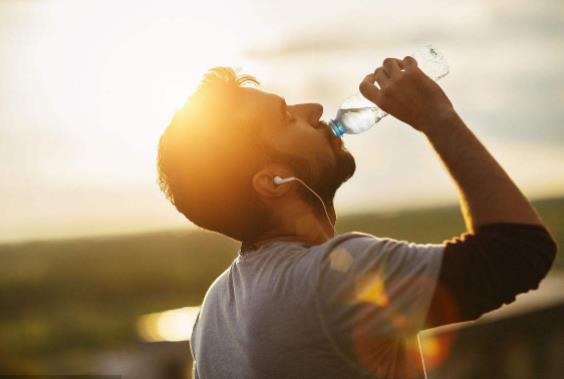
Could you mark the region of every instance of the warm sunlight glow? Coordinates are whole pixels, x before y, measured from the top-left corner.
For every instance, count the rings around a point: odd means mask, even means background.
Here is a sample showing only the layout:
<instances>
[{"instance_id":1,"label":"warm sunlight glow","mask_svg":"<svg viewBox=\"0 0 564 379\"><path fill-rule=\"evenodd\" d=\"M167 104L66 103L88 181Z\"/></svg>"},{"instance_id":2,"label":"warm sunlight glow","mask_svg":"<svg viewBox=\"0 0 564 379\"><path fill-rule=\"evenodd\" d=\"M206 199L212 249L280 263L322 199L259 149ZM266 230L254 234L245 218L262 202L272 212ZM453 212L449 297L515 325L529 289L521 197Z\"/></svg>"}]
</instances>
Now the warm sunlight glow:
<instances>
[{"instance_id":1,"label":"warm sunlight glow","mask_svg":"<svg viewBox=\"0 0 564 379\"><path fill-rule=\"evenodd\" d=\"M97 101L90 106L97 107L97 127L122 140L130 141L140 148L139 152L153 158L155 150L155 140L176 109L181 106L198 83L203 73L212 66L238 64L244 38L238 30L228 29L220 14L212 25L208 20L215 12L206 2L175 2L140 8L135 2L105 3L77 3L73 1L49 4L49 10L57 24L51 34L46 35L46 49L63 52L70 46L76 46L91 58L85 64L70 66L59 63L60 55L41 55L42 64L51 65L55 73L49 87L59 89L60 101L70 113L76 110L78 119L85 99L74 90L64 90L69 85L63 81L73 81L73 76L81 76L80 88L87 88ZM77 33L61 33L59 30L75 29ZM107 25L99 26L99 20L108 18Z\"/></svg>"},{"instance_id":2,"label":"warm sunlight glow","mask_svg":"<svg viewBox=\"0 0 564 379\"><path fill-rule=\"evenodd\" d=\"M141 317L137 324L139 334L144 340L149 342L166 341L183 341L190 340L192 329L196 320L200 307L195 306L193 307L187 307L156 313L148 314Z\"/></svg>"},{"instance_id":3,"label":"warm sunlight glow","mask_svg":"<svg viewBox=\"0 0 564 379\"><path fill-rule=\"evenodd\" d=\"M471 0L433 7L411 0L399 5L393 2L334 2L329 6L320 0L283 2L246 0L139 2L131 0L61 0L23 1L0 1L0 100L0 162L0 196L3 219L0 223L0 241L114 234L191 226L162 196L154 178L159 137L177 109L183 104L210 67L230 66L257 77L263 90L283 96L289 104L315 102L324 105L323 120L333 118L343 99L358 90L359 80L389 55L408 53L424 43L434 43L445 54L452 72L440 82L461 115L529 198L560 196L564 193L564 163L562 129L564 114L562 106L564 57L560 35L553 28L561 23L554 0L547 3L521 0L494 5L485 0ZM387 118L376 129L344 140L359 166L367 165L337 191L334 203L337 212L393 211L399 209L455 204L458 198L451 182L427 142L392 116ZM334 270L347 270L349 258L341 252L333 257ZM297 230L311 228L311 219L296 220ZM370 14L395 15L372 23Z\"/></svg>"}]
</instances>

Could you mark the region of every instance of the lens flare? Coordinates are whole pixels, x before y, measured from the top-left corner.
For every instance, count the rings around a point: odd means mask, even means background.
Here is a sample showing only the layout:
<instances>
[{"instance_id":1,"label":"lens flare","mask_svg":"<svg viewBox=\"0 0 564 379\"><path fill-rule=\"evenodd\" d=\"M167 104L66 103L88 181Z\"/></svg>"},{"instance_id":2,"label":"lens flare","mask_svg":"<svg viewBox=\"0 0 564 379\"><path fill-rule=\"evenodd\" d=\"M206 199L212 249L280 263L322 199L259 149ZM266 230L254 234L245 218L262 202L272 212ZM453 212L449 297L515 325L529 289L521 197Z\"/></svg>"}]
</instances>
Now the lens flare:
<instances>
[{"instance_id":1,"label":"lens flare","mask_svg":"<svg viewBox=\"0 0 564 379\"><path fill-rule=\"evenodd\" d=\"M375 304L381 307L385 307L389 305L389 300L385 291L384 285L384 281L379 273L376 273L372 275L366 275L359 280L356 285L356 300L360 302L366 302Z\"/></svg>"},{"instance_id":2,"label":"lens flare","mask_svg":"<svg viewBox=\"0 0 564 379\"><path fill-rule=\"evenodd\" d=\"M138 321L137 326L139 334L144 340L149 342L168 341L185 341L190 340L192 329L196 320L200 307L195 306L193 307L187 307L149 314L141 316Z\"/></svg>"}]
</instances>

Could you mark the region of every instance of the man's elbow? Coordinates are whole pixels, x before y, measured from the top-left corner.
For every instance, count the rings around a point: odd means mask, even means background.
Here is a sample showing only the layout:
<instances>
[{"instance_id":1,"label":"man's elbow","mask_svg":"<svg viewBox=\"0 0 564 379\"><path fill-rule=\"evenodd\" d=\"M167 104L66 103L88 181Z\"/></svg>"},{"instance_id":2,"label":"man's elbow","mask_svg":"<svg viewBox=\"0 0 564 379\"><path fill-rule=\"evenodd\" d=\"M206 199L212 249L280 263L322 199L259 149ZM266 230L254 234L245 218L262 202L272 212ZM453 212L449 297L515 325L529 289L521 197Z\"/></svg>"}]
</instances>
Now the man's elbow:
<instances>
[{"instance_id":1,"label":"man's elbow","mask_svg":"<svg viewBox=\"0 0 564 379\"><path fill-rule=\"evenodd\" d=\"M481 226L475 233L467 234L446 243L443 265L439 278L439 284L450 293L457 307L458 314L452 317L451 322L474 320L483 314L515 301L517 295L538 288L541 282L552 268L558 249L556 241L544 226L536 225L498 223ZM434 309L440 309L440 299L435 299ZM440 320L441 325L447 320Z\"/></svg>"},{"instance_id":2,"label":"man's elbow","mask_svg":"<svg viewBox=\"0 0 564 379\"><path fill-rule=\"evenodd\" d=\"M536 248L536 269L532 271L537 274L533 281L534 287L529 289L537 289L541 281L546 277L553 265L558 251L558 244L546 227L545 228L544 237L543 235L535 240Z\"/></svg>"},{"instance_id":3,"label":"man's elbow","mask_svg":"<svg viewBox=\"0 0 564 379\"><path fill-rule=\"evenodd\" d=\"M507 265L509 270L501 270L500 275L504 283L499 286L504 288L503 294L505 298L503 303L507 304L515 300L515 295L539 288L540 283L548 274L554 263L558 249L557 243L547 228L541 225L525 228L513 229L512 233L503 233L503 237L498 236L499 245L505 247L500 249L494 254L499 254L499 259L502 266Z\"/></svg>"}]
</instances>

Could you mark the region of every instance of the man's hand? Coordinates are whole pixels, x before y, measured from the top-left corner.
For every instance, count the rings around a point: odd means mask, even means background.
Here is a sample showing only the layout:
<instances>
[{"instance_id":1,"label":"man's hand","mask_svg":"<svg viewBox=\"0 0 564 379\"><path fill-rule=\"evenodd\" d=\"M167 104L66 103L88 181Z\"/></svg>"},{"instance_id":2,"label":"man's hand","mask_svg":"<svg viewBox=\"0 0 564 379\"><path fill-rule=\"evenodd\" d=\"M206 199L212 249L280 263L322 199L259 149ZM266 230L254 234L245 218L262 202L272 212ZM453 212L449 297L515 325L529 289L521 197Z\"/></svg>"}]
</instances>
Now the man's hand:
<instances>
[{"instance_id":1,"label":"man's hand","mask_svg":"<svg viewBox=\"0 0 564 379\"><path fill-rule=\"evenodd\" d=\"M440 87L417 67L417 62L411 57L406 57L403 61L389 58L385 59L382 67L377 68L373 74L367 75L359 87L362 94L385 111L425 134L446 167L458 188L462 212L468 231L471 232L480 226L493 223L512 223L538 225L543 225L542 221L526 198L503 169L466 125L454 109L452 104Z\"/></svg>"},{"instance_id":2,"label":"man's hand","mask_svg":"<svg viewBox=\"0 0 564 379\"><path fill-rule=\"evenodd\" d=\"M426 133L435 125L441 124L439 121L454 114L453 105L440 87L430 78L418 68L416 60L409 56L402 60L391 58L387 58L383 61L383 65L364 78L359 87L361 93L369 100L373 102L386 112L422 132ZM379 89L374 83L378 83Z\"/></svg>"}]
</instances>

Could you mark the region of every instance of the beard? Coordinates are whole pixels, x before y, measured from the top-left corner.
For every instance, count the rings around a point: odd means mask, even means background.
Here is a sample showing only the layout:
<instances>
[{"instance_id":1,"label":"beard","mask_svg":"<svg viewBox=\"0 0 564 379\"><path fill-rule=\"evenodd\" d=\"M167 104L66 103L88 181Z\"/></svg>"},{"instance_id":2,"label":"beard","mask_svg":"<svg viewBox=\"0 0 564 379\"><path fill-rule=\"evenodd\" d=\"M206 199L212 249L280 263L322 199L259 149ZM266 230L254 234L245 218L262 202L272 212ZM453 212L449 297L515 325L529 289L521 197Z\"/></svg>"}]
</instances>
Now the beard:
<instances>
[{"instance_id":1,"label":"beard","mask_svg":"<svg viewBox=\"0 0 564 379\"><path fill-rule=\"evenodd\" d=\"M305 159L280 152L274 149L270 149L266 154L268 161L273 161L284 162L290 166L296 174L295 176L303 181L320 196L328 210L334 210L333 202L336 192L340 186L353 176L356 169L356 163L354 158L350 152L344 147L340 138L334 136L329 126L325 122L321 121L319 126L323 128L325 136L333 151L335 159L335 162L318 162L315 168ZM314 211L319 216L325 217L323 206L317 197L302 185L299 185L297 192L300 196ZM271 210L264 208L265 214L270 214ZM268 223L274 222L269 220Z\"/></svg>"},{"instance_id":2,"label":"beard","mask_svg":"<svg viewBox=\"0 0 564 379\"><path fill-rule=\"evenodd\" d=\"M263 162L284 162L291 167L299 178L318 194L329 212L334 212L333 199L339 187L354 175L356 168L355 158L342 144L339 137L335 137L330 129L325 123L321 122L325 126L326 136L334 152L335 162L320 162L315 169L306 159L296 157L271 149L264 153L267 159ZM251 212L256 215L257 220L255 237L249 239L250 242L255 241L279 222L276 218L276 212L266 206L262 201L256 191L252 191L250 203L253 204ZM324 209L319 199L301 184L297 188L298 194L312 209L320 217L325 217Z\"/></svg>"},{"instance_id":3,"label":"beard","mask_svg":"<svg viewBox=\"0 0 564 379\"><path fill-rule=\"evenodd\" d=\"M290 162L298 177L305 181L321 198L328 209L334 209L333 203L336 192L340 186L353 176L356 169L356 162L352 155L342 144L339 137L335 137L326 123L320 122L324 128L326 136L332 148L335 155L335 163L323 162L318 169L314 171L307 162L300 159ZM301 185L298 190L302 198L320 214L324 214L324 210L318 199L308 190Z\"/></svg>"}]
</instances>

